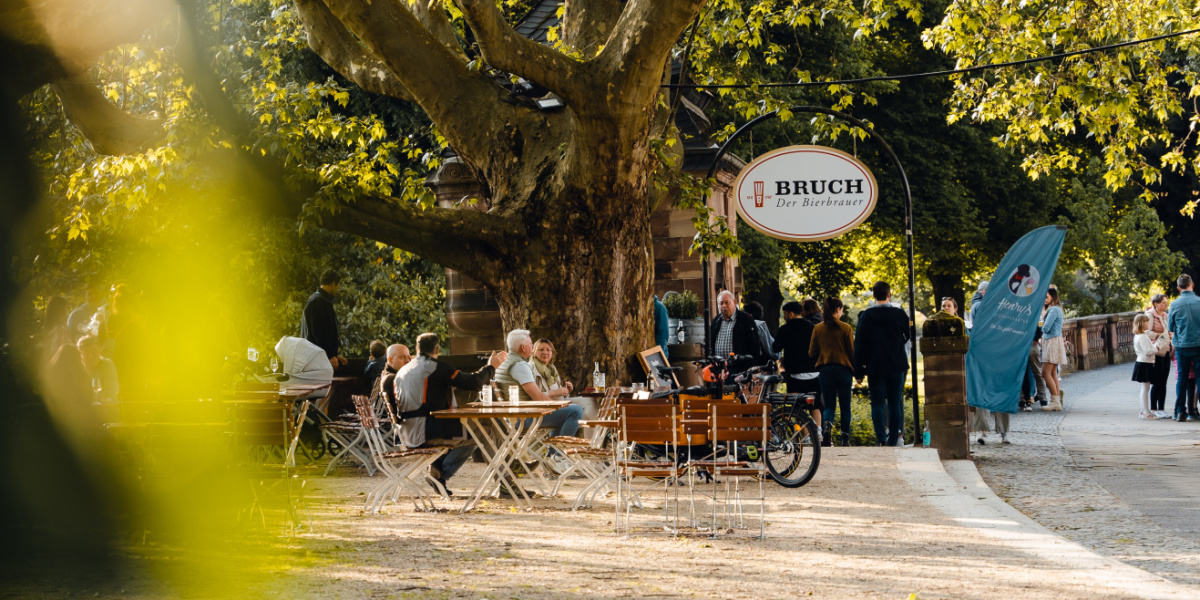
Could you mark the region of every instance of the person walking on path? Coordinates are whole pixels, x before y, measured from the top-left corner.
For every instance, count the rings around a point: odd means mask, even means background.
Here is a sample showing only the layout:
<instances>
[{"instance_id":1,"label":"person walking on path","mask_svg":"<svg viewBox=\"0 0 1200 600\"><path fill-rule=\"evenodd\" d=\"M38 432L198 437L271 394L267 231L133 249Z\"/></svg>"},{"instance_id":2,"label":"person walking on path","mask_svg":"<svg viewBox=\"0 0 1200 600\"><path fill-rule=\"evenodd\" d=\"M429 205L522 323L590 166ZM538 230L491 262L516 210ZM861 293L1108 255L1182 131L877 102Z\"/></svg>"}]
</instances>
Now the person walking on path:
<instances>
[{"instance_id":1,"label":"person walking on path","mask_svg":"<svg viewBox=\"0 0 1200 600\"><path fill-rule=\"evenodd\" d=\"M303 310L301 326L301 337L311 342L324 350L329 361L335 370L340 366L346 365L349 361L340 355L340 339L336 313L332 302L337 294L340 286L341 276L333 270L327 270L320 276L319 287L309 298Z\"/></svg>"},{"instance_id":2,"label":"person walking on path","mask_svg":"<svg viewBox=\"0 0 1200 600\"><path fill-rule=\"evenodd\" d=\"M1181 274L1176 281L1177 287L1181 292L1178 298L1171 304L1168 317L1168 330L1175 352L1180 376L1177 381L1175 415L1179 422L1185 422L1189 415L1194 419L1200 419L1195 404L1196 391L1194 374L1192 379L1185 379L1186 374L1200 371L1197 367L1200 363L1200 300L1193 291L1193 281L1190 275Z\"/></svg>"},{"instance_id":3,"label":"person walking on path","mask_svg":"<svg viewBox=\"0 0 1200 600\"><path fill-rule=\"evenodd\" d=\"M990 282L986 280L980 283L977 290L973 295L970 302L970 308L968 313L966 323L969 330L973 327L973 323L977 314L977 311L985 296Z\"/></svg>"},{"instance_id":4,"label":"person walking on path","mask_svg":"<svg viewBox=\"0 0 1200 600\"><path fill-rule=\"evenodd\" d=\"M1043 372L1039 354L1039 348L1042 337L1042 330L1039 326L1035 331L1028 354L1026 374L1023 381L1021 394L1023 403L1022 410L1026 412L1032 412L1032 406L1035 399L1043 407L1048 407L1047 387ZM1029 398L1031 384L1036 394L1035 398Z\"/></svg>"},{"instance_id":5,"label":"person walking on path","mask_svg":"<svg viewBox=\"0 0 1200 600\"><path fill-rule=\"evenodd\" d=\"M855 347L855 376L860 384L865 376L868 380L868 387L871 405L872 420L877 441L880 446L902 446L904 425L903 404L903 390L908 368L908 358L904 348L909 339L909 320L904 310L891 304L890 284L880 281L871 288L876 303L862 312L859 317L858 332L858 342Z\"/></svg>"},{"instance_id":6,"label":"person walking on path","mask_svg":"<svg viewBox=\"0 0 1200 600\"><path fill-rule=\"evenodd\" d=\"M1159 419L1168 416L1165 412L1165 402L1167 390L1167 383L1170 373L1173 356L1173 348L1170 344L1167 333L1167 324L1169 300L1165 294L1155 294L1151 299L1151 307L1144 313L1150 318L1150 327L1147 331L1150 341L1157 345L1160 338L1166 339L1167 351L1160 355L1156 354L1151 380L1150 397L1150 409Z\"/></svg>"},{"instance_id":7,"label":"person walking on path","mask_svg":"<svg viewBox=\"0 0 1200 600\"><path fill-rule=\"evenodd\" d=\"M838 298L826 298L822 322L814 328L809 348L809 356L815 359L815 365L818 370L822 397L825 404L824 421L832 423L839 407L841 411L840 428L840 439L843 446L849 445L851 414L851 388L853 376L854 338L850 325L840 320L844 312L844 304Z\"/></svg>"},{"instance_id":8,"label":"person walking on path","mask_svg":"<svg viewBox=\"0 0 1200 600\"><path fill-rule=\"evenodd\" d=\"M806 393L815 393L815 402L811 413L815 424L822 432L822 446L831 446L831 423L822 421L822 413L824 409L823 400L820 392L819 375L815 362L808 352L811 342L814 325L802 316L803 310L801 303L793 301L783 304L782 311L786 321L778 330L778 335L774 338L771 349L776 354L782 353L780 373L785 376L787 394Z\"/></svg>"},{"instance_id":9,"label":"person walking on path","mask_svg":"<svg viewBox=\"0 0 1200 600\"><path fill-rule=\"evenodd\" d=\"M1041 356L1043 374L1050 393L1050 399L1047 410L1052 411L1062 411L1060 381L1058 375L1058 366L1068 364L1064 340L1062 335L1063 319L1063 314L1057 290L1052 288L1047 291L1044 307L1045 311L1044 322L1042 326L1044 339L1042 343Z\"/></svg>"}]
</instances>

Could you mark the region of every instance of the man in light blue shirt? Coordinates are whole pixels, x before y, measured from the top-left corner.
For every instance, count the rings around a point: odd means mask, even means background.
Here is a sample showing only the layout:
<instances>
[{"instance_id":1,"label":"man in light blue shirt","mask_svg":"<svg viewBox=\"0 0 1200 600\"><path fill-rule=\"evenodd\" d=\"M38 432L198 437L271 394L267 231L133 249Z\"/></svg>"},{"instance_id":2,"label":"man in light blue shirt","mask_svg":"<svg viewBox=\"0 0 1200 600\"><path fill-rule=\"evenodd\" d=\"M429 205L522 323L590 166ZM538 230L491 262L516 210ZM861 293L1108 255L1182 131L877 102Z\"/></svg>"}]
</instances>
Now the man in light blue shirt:
<instances>
[{"instance_id":1,"label":"man in light blue shirt","mask_svg":"<svg viewBox=\"0 0 1200 600\"><path fill-rule=\"evenodd\" d=\"M1177 286L1181 293L1179 297L1171 303L1168 319L1168 327L1175 350L1180 376L1177 380L1175 415L1179 422L1187 421L1189 414L1193 420L1200 419L1196 405L1196 378L1185 378L1189 372L1200 371L1200 300L1193 291L1193 280L1188 274L1181 274L1177 280Z\"/></svg>"}]
</instances>

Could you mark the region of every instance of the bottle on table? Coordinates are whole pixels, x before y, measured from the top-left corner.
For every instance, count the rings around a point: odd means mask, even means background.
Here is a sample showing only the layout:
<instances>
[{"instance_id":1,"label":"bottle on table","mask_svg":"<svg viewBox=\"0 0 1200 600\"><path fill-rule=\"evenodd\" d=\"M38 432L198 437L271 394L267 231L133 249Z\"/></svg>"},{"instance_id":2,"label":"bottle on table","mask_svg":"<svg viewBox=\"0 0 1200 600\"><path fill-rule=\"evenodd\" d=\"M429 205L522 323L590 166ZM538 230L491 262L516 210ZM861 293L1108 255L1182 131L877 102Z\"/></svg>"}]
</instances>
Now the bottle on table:
<instances>
[{"instance_id":1,"label":"bottle on table","mask_svg":"<svg viewBox=\"0 0 1200 600\"><path fill-rule=\"evenodd\" d=\"M605 374L600 371L599 363L595 361L595 369L592 376L593 378L593 385L598 392L603 392L605 387Z\"/></svg>"}]
</instances>

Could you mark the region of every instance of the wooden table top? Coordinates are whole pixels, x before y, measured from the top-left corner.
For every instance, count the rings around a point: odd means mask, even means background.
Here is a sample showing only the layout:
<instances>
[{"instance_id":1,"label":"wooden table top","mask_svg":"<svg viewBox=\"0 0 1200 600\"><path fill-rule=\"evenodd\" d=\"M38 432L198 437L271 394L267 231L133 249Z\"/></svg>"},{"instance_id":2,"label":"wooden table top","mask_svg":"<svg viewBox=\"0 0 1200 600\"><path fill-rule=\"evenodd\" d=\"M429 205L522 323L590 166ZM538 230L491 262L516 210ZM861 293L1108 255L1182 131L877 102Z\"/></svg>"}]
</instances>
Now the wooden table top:
<instances>
[{"instance_id":1,"label":"wooden table top","mask_svg":"<svg viewBox=\"0 0 1200 600\"><path fill-rule=\"evenodd\" d=\"M563 400L550 400L546 401L521 401L517 406L507 401L503 402L495 401L490 405L485 405L481 402L472 402L465 405L469 408L485 408L488 406L499 408L509 408L521 406L561 408L570 405L569 401Z\"/></svg>"},{"instance_id":2,"label":"wooden table top","mask_svg":"<svg viewBox=\"0 0 1200 600\"><path fill-rule=\"evenodd\" d=\"M297 388L275 391L256 391L234 390L223 392L219 397L222 401L229 402L290 402L298 400L310 394L312 389Z\"/></svg>"},{"instance_id":3,"label":"wooden table top","mask_svg":"<svg viewBox=\"0 0 1200 600\"><path fill-rule=\"evenodd\" d=\"M475 419L521 417L541 417L554 412L555 408L534 406L527 406L523 403L518 407L494 407L489 408L477 407L456 408L432 412L431 416L438 418Z\"/></svg>"}]
</instances>

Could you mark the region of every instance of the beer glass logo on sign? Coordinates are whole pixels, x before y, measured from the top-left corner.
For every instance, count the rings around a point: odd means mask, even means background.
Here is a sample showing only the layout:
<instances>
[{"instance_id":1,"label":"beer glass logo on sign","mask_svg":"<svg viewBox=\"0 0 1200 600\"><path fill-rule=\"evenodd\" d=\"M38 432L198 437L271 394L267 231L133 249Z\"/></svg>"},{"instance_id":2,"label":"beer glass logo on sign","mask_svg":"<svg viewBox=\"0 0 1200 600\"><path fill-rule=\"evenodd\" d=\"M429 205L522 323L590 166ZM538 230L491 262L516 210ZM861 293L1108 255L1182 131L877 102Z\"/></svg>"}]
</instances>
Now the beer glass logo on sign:
<instances>
[{"instance_id":1,"label":"beer glass logo on sign","mask_svg":"<svg viewBox=\"0 0 1200 600\"><path fill-rule=\"evenodd\" d=\"M1025 297L1031 295L1037 289L1040 278L1038 270L1031 265L1025 264L1020 265L1011 273L1007 283L1008 290L1018 297Z\"/></svg>"},{"instance_id":2,"label":"beer glass logo on sign","mask_svg":"<svg viewBox=\"0 0 1200 600\"><path fill-rule=\"evenodd\" d=\"M833 238L852 230L868 218L877 203L878 188L872 173L864 164L845 152L820 146L790 146L765 154L744 168L735 183L733 192L736 209L743 220L753 228L771 237L792 241L816 241Z\"/></svg>"}]
</instances>

